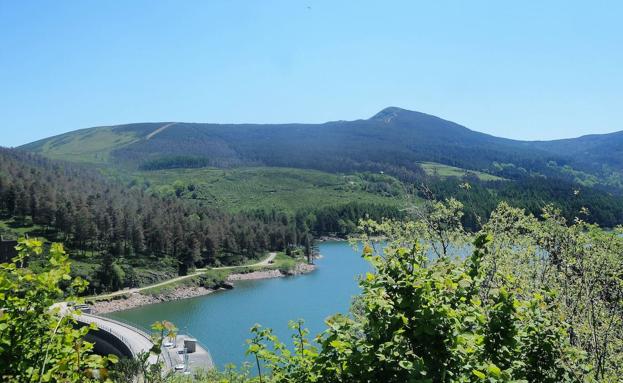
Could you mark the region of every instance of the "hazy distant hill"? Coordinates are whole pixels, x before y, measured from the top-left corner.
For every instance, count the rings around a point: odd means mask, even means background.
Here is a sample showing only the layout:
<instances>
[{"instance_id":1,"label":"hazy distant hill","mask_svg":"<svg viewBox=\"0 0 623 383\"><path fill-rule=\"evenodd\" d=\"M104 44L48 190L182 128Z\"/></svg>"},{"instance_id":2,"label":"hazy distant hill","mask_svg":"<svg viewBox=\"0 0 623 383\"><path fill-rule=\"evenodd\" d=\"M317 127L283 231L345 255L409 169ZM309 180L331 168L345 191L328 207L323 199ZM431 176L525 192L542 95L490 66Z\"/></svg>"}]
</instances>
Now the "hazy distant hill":
<instances>
[{"instance_id":1,"label":"hazy distant hill","mask_svg":"<svg viewBox=\"0 0 623 383\"><path fill-rule=\"evenodd\" d=\"M615 133L596 135L588 135L576 138L547 141L528 142L528 146L561 155L573 157L576 161L594 169L602 169L604 165L620 170L623 169L623 130Z\"/></svg>"},{"instance_id":2,"label":"hazy distant hill","mask_svg":"<svg viewBox=\"0 0 623 383\"><path fill-rule=\"evenodd\" d=\"M131 169L153 169L213 166L219 167L246 166L273 166L317 169L330 172L371 171L385 171L403 178L415 177L422 172L417 162L435 162L472 170L477 170L512 178L533 175L553 176L592 185L601 184L611 187L620 187L620 173L623 162L623 132L604 135L586 136L574 139L539 142L520 141L500 138L474 131L452 122L433 116L390 106L366 120L328 122L323 124L222 124L196 123L143 123L85 129L38 141L21 147L50 157L74 161L113 165Z\"/></svg>"}]
</instances>

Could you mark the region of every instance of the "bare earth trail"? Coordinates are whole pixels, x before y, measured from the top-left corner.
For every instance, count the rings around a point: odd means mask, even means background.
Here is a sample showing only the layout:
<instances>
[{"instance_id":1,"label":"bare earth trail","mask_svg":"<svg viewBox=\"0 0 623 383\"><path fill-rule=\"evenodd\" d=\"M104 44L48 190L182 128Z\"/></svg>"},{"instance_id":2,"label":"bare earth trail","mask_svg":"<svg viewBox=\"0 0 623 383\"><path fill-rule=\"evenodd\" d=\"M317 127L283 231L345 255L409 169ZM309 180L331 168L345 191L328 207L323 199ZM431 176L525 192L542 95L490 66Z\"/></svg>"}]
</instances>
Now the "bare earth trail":
<instances>
[{"instance_id":1,"label":"bare earth trail","mask_svg":"<svg viewBox=\"0 0 623 383\"><path fill-rule=\"evenodd\" d=\"M250 265L217 267L208 269L204 268L202 269L198 269L193 273L183 276L176 277L162 282L138 288L127 289L101 295L95 296L95 298L108 298L126 294L138 293L145 290L166 285L172 283L190 278L199 275L208 270L223 270L232 269L240 267L261 267L270 265L278 254L275 252L271 252L268 257L261 261Z\"/></svg>"},{"instance_id":2,"label":"bare earth trail","mask_svg":"<svg viewBox=\"0 0 623 383\"><path fill-rule=\"evenodd\" d=\"M152 138L157 134L174 125L178 123L176 122L172 122L174 123L169 123L157 129L148 135L146 136L146 140L148 140Z\"/></svg>"},{"instance_id":3,"label":"bare earth trail","mask_svg":"<svg viewBox=\"0 0 623 383\"><path fill-rule=\"evenodd\" d=\"M261 261L257 263L245 266L243 267L258 267L267 266L271 264L274 260L277 254L278 253L272 252L270 252L268 257ZM223 266L225 267L212 268L215 269L221 270L232 269L237 268L242 266Z\"/></svg>"}]
</instances>

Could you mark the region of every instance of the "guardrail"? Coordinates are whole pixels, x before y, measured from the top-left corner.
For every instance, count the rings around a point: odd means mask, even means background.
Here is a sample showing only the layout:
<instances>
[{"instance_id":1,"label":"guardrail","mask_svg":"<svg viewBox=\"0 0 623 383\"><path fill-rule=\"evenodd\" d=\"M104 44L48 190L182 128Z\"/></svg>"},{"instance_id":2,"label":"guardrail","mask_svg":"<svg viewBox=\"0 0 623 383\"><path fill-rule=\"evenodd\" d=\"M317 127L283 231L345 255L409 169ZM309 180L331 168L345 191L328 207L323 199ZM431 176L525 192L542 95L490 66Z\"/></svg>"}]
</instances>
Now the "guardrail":
<instances>
[{"instance_id":1,"label":"guardrail","mask_svg":"<svg viewBox=\"0 0 623 383\"><path fill-rule=\"evenodd\" d=\"M98 318L102 318L108 321L123 325L140 333L149 339L151 338L144 326L135 323L125 319L113 319L106 317L101 317L97 316ZM202 343L197 340L197 344L203 349L205 350L208 355L210 364L214 365L212 357L208 347ZM187 330L178 329L178 335L184 335L190 338L198 339ZM174 366L173 362L171 360L171 366ZM169 357L168 353L163 353Z\"/></svg>"},{"instance_id":2,"label":"guardrail","mask_svg":"<svg viewBox=\"0 0 623 383\"><path fill-rule=\"evenodd\" d=\"M151 343L151 338L149 334L136 325L129 322L125 323L121 321L105 317L102 317L89 314L82 314L81 318L87 318L95 323L101 329L110 333L121 340L131 351L135 357L143 350L136 350L126 338L108 326L99 324L96 320L107 322L108 321L127 328L135 332L149 340ZM175 364L168 352L162 352L163 357L167 371L174 368ZM150 350L144 350L148 352Z\"/></svg>"},{"instance_id":3,"label":"guardrail","mask_svg":"<svg viewBox=\"0 0 623 383\"><path fill-rule=\"evenodd\" d=\"M100 317L110 321L134 330L142 335L147 338L151 340L151 335L147 331L144 326L135 323L124 319L113 319L106 317ZM172 358L168 350L163 350L162 354L165 360L165 364L169 369L173 369L177 363Z\"/></svg>"},{"instance_id":4,"label":"guardrail","mask_svg":"<svg viewBox=\"0 0 623 383\"><path fill-rule=\"evenodd\" d=\"M94 323L98 326L96 327L113 335L118 339L132 352L133 356L137 356L138 352L135 349L130 341L125 337L110 327L103 324L97 322L96 319L92 318L86 314L82 314L76 319L78 322L82 322L87 324Z\"/></svg>"},{"instance_id":5,"label":"guardrail","mask_svg":"<svg viewBox=\"0 0 623 383\"><path fill-rule=\"evenodd\" d=\"M82 316L86 316L100 319L101 320L114 323L122 326L132 330L151 340L151 336L143 326L137 324L130 321L110 318L92 314L84 314L83 312Z\"/></svg>"},{"instance_id":6,"label":"guardrail","mask_svg":"<svg viewBox=\"0 0 623 383\"><path fill-rule=\"evenodd\" d=\"M139 334L147 339L151 342L151 335L146 332L143 326L134 323L130 321L118 319L113 319L90 314L81 314L80 317L96 323L99 328L110 333L121 340L132 352L136 356L141 350L136 350L127 339L116 331L105 324L101 324L96 321L105 322L111 322L129 329ZM163 347L161 354L163 357L167 370L172 369L179 363L173 360L170 351ZM196 343L207 353L209 366L215 366L209 349L199 341ZM191 338L198 339L190 333L191 332L179 330L177 335L182 335Z\"/></svg>"}]
</instances>

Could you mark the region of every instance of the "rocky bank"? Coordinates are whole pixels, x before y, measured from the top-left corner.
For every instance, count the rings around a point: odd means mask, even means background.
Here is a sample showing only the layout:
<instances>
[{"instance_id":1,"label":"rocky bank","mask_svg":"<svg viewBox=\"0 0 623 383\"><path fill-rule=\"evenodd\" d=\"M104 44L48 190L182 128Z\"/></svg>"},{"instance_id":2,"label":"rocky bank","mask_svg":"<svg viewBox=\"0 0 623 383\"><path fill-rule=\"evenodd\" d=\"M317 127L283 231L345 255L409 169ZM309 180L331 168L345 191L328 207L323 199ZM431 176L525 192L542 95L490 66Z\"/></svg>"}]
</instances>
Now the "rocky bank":
<instances>
[{"instance_id":1,"label":"rocky bank","mask_svg":"<svg viewBox=\"0 0 623 383\"><path fill-rule=\"evenodd\" d=\"M233 282L244 280L254 280L283 277L293 275L297 275L311 272L315 270L315 265L303 264L299 264L293 269L286 273L279 270L271 270L257 271L239 274L232 274L228 276L225 288L212 289L196 286L181 286L167 291L160 294L149 295L138 292L131 293L108 300L104 300L98 301L92 304L92 312L95 314L101 314L125 310L151 304L158 303L207 295L217 291L224 290L228 288L234 288Z\"/></svg>"}]
</instances>

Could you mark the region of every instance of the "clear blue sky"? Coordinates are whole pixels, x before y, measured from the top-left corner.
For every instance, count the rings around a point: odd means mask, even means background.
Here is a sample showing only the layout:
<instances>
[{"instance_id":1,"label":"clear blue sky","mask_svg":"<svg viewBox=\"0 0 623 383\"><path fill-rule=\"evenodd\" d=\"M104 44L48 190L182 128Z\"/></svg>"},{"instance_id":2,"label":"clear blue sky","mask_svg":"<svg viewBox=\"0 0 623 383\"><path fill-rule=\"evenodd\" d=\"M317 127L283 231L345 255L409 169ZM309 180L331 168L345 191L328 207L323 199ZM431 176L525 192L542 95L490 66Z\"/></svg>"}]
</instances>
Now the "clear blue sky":
<instances>
[{"instance_id":1,"label":"clear blue sky","mask_svg":"<svg viewBox=\"0 0 623 383\"><path fill-rule=\"evenodd\" d=\"M252 1L221 0L203 1L81 1L19 1L0 1L0 145L13 146L60 133L91 126L150 121L233 122L323 122L329 120L367 118L386 106L398 106L441 116L480 131L511 138L546 139L623 130L623 2L619 1L504 1L320 1L316 0Z\"/></svg>"}]
</instances>

